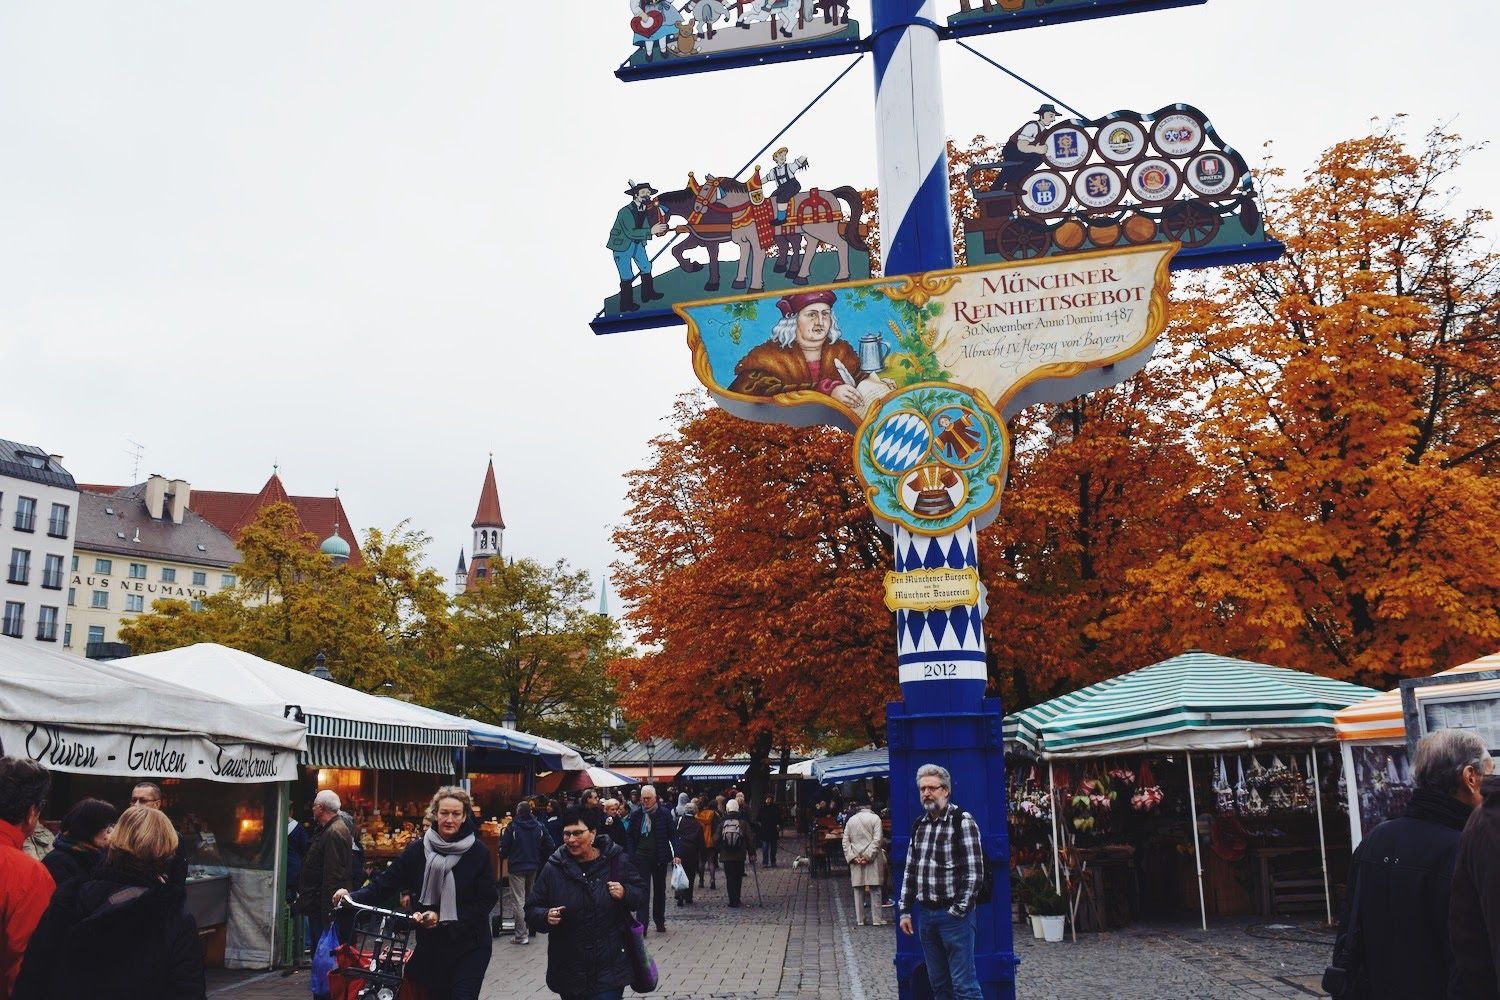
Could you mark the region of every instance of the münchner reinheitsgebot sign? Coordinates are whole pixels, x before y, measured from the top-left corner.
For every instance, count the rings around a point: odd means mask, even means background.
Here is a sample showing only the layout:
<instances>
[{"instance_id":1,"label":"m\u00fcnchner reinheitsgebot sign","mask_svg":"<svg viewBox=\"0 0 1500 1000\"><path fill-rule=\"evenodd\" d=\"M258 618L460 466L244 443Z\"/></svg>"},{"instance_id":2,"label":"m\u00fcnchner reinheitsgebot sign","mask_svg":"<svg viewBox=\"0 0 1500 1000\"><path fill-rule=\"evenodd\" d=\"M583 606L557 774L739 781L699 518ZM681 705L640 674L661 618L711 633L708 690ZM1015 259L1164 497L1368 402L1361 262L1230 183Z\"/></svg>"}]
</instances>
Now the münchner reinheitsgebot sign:
<instances>
[{"instance_id":1,"label":"m\u00fcnchner reinheitsgebot sign","mask_svg":"<svg viewBox=\"0 0 1500 1000\"><path fill-rule=\"evenodd\" d=\"M1178 244L1167 243L974 268L966 268L682 305L676 311L687 321L696 374L723 408L746 419L799 425L828 424L855 431L855 464L876 517L923 535L940 535L973 518L980 528L997 512L1009 445L1004 419L1030 403L1079 395L1127 379L1144 365L1166 323L1169 266Z\"/></svg>"},{"instance_id":2,"label":"m\u00fcnchner reinheitsgebot sign","mask_svg":"<svg viewBox=\"0 0 1500 1000\"><path fill-rule=\"evenodd\" d=\"M134 734L0 719L0 755L30 758L52 770L88 774L147 778L196 778L222 782L245 783L294 780L298 774L296 751L239 743L219 743L201 735Z\"/></svg>"}]
</instances>

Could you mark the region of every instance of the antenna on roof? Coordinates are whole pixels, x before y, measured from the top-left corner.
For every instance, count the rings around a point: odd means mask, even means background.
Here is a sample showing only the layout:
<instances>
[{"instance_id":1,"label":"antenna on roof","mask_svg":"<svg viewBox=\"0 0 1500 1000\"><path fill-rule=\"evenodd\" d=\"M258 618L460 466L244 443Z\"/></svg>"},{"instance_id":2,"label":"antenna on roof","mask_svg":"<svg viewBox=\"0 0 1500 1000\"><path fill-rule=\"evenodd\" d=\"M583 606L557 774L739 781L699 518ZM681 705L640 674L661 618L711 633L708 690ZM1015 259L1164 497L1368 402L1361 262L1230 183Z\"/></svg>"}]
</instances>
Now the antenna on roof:
<instances>
[{"instance_id":1,"label":"antenna on roof","mask_svg":"<svg viewBox=\"0 0 1500 1000\"><path fill-rule=\"evenodd\" d=\"M127 438L127 441L134 447L123 450L128 454L132 455L133 459L132 471L130 482L135 484L139 479L139 470L145 447L144 445L131 439Z\"/></svg>"}]
</instances>

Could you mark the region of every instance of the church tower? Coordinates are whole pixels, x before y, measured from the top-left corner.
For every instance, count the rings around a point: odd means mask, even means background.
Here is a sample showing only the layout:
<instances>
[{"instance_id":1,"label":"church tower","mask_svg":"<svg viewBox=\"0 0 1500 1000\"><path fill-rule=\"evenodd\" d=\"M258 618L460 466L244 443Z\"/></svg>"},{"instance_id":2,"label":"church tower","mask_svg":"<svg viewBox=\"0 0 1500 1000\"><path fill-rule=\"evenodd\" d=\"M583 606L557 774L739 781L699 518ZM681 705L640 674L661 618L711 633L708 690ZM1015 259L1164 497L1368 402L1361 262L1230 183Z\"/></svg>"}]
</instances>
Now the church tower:
<instances>
[{"instance_id":1,"label":"church tower","mask_svg":"<svg viewBox=\"0 0 1500 1000\"><path fill-rule=\"evenodd\" d=\"M498 567L503 554L503 534L505 527L500 507L492 457L491 455L483 484L476 514L471 526L473 530L473 543L467 569L462 585L465 590L473 589L482 581L488 578L492 559Z\"/></svg>"}]
</instances>

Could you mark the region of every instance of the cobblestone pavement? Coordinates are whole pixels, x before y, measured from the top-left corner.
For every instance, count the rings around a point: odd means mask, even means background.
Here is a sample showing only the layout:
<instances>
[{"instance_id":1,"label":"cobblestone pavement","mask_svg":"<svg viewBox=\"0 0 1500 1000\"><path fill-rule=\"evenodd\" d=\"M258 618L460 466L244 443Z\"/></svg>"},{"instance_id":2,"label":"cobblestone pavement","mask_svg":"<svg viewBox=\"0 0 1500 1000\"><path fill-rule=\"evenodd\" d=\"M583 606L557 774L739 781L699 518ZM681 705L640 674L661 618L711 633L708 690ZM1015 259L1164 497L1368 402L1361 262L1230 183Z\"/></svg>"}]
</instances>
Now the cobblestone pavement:
<instances>
[{"instance_id":1,"label":"cobblestone pavement","mask_svg":"<svg viewBox=\"0 0 1500 1000\"><path fill-rule=\"evenodd\" d=\"M759 897L753 875L747 874L742 909L727 909L722 878L717 889L697 889L695 906L678 908L668 901L668 933L647 939L663 974L657 996L669 1000L728 998L735 1000L784 1000L790 998L897 1000L892 964L894 927L852 927L852 899L844 877L810 878L805 870L783 867L759 870ZM1032 939L1029 928L1016 927L1016 951L1021 960L1017 995L1025 1000L1196 1000L1263 1000L1322 996L1316 985L1331 949L1331 933L1312 924L1301 924L1277 930L1243 922L1221 922L1206 934L1195 927L1148 925L1051 944ZM536 935L528 946L514 945L508 934L496 941L483 1000L551 997L545 986L546 938ZM286 976L276 973L215 973L210 977L209 996L228 1000L303 1000L310 995L305 971Z\"/></svg>"}]
</instances>

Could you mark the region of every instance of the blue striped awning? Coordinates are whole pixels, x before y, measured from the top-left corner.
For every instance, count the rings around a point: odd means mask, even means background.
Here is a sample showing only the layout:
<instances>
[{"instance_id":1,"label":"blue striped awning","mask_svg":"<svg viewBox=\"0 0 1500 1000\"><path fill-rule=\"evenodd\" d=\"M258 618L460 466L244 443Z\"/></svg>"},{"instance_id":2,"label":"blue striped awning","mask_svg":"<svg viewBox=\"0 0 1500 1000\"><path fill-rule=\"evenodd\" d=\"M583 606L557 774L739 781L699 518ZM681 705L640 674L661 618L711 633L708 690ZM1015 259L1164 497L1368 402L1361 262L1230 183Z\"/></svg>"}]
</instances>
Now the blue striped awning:
<instances>
[{"instance_id":1,"label":"blue striped awning","mask_svg":"<svg viewBox=\"0 0 1500 1000\"><path fill-rule=\"evenodd\" d=\"M748 767L747 763L732 764L696 763L687 766L678 776L677 780L720 781L737 781L743 779Z\"/></svg>"},{"instance_id":2,"label":"blue striped awning","mask_svg":"<svg viewBox=\"0 0 1500 1000\"><path fill-rule=\"evenodd\" d=\"M878 748L856 751L846 754L826 757L813 762L811 768L813 778L821 784L828 785L865 778L889 776L889 761L887 748Z\"/></svg>"}]
</instances>

